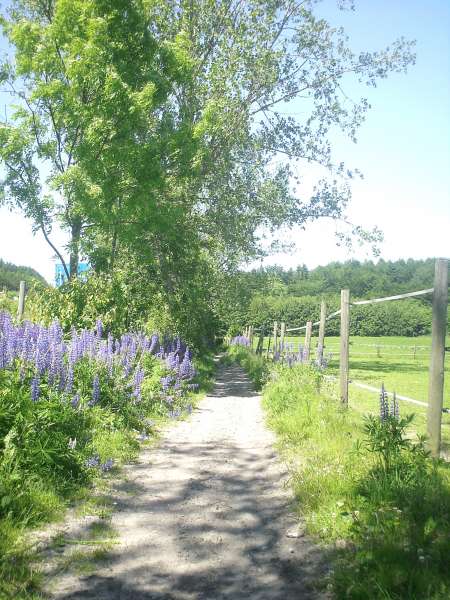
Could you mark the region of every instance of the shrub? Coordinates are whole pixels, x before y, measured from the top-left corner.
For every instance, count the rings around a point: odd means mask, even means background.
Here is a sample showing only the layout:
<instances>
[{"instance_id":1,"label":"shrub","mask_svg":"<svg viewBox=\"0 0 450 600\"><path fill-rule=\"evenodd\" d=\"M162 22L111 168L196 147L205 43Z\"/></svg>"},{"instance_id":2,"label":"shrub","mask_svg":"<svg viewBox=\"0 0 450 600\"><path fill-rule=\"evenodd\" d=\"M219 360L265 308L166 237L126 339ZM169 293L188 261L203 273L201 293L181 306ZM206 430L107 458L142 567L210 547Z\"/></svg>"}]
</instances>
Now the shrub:
<instances>
[{"instance_id":1,"label":"shrub","mask_svg":"<svg viewBox=\"0 0 450 600\"><path fill-rule=\"evenodd\" d=\"M361 336L416 336L429 334L431 330L431 307L419 300L405 299L406 300L388 302L380 304L351 307L350 334ZM274 321L284 321L291 327L301 327L309 320L314 322L319 320L320 314L320 299L314 296L294 297L266 297L256 296L251 301L246 321L257 326L262 326L267 334L272 330ZM326 329L326 335L330 336L339 335L339 318L327 320ZM336 311L340 306L338 297L327 298L327 307L328 313Z\"/></svg>"}]
</instances>

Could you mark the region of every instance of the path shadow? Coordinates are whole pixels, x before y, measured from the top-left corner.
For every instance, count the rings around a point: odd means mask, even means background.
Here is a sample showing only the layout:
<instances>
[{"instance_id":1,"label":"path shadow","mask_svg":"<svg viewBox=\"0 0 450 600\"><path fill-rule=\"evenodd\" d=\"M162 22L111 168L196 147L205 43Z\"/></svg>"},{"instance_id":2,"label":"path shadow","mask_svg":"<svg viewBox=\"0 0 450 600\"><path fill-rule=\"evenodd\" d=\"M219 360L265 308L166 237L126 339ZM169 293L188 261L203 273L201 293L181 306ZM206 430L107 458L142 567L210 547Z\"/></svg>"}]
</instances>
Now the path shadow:
<instances>
[{"instance_id":1,"label":"path shadow","mask_svg":"<svg viewBox=\"0 0 450 600\"><path fill-rule=\"evenodd\" d=\"M227 439L203 443L166 441L157 451L158 469L163 464L168 473L167 480L160 476L145 485L139 484L139 473L152 468L148 463L133 465L133 470L137 477L132 494L121 498L119 508L123 517L132 520L142 534L137 541L126 540L127 531L121 532L124 544L110 553L107 567L77 581L77 588L57 595L58 600L308 600L326 597L315 589L327 570L323 553L305 537L287 538L285 533L296 521L291 515L290 496L283 490L280 470L272 447L243 447ZM219 398L230 396L249 398L256 395L242 370L233 366L220 369L217 383L210 397ZM183 477L170 484L170 469L183 464Z\"/></svg>"}]
</instances>

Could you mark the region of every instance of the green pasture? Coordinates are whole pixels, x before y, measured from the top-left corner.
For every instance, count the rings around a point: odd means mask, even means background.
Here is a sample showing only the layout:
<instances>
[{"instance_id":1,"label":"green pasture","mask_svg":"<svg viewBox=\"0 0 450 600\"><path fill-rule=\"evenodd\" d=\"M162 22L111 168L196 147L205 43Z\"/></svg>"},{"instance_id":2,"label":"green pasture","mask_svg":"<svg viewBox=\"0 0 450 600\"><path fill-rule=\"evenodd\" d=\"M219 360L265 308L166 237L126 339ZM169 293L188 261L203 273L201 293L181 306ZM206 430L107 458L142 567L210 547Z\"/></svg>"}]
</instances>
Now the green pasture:
<instances>
[{"instance_id":1,"label":"green pasture","mask_svg":"<svg viewBox=\"0 0 450 600\"><path fill-rule=\"evenodd\" d=\"M422 336L414 338L406 337L363 337L351 336L350 341L350 380L360 382L378 388L384 383L386 390L427 403L428 387L428 374L431 336ZM349 402L352 408L362 413L378 412L378 394L349 385ZM426 433L426 408L404 401L400 401L400 413L405 414L414 413L416 417L414 423L415 430L419 433ZM327 373L338 376L339 370L339 337L327 337L325 341L325 356L331 355ZM450 353L447 353L445 363L444 406L450 409ZM450 414L443 413L442 434L444 450L450 452ZM304 333L300 336L286 338L286 343L294 343L294 349L298 351L298 344L304 342ZM313 357L317 344L317 338L312 339ZM264 347L266 351L269 338L265 338Z\"/></svg>"}]
</instances>

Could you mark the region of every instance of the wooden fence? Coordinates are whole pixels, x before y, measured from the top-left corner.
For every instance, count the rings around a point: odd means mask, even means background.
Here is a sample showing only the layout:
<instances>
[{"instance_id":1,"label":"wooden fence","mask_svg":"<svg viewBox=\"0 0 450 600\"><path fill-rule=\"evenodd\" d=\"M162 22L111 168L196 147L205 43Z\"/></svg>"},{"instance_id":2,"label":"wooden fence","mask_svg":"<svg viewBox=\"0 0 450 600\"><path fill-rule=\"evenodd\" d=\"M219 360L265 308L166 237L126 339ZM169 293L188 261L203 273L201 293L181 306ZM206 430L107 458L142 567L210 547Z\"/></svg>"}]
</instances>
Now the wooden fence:
<instances>
[{"instance_id":1,"label":"wooden fence","mask_svg":"<svg viewBox=\"0 0 450 600\"><path fill-rule=\"evenodd\" d=\"M432 335L429 371L429 387L427 404L402 396L401 399L427 406L427 430L430 450L434 456L440 455L442 413L447 412L443 407L444 381L445 340L447 324L448 284L448 259L437 259L435 265L434 287L432 288L386 297L351 302L350 289L341 289L341 308L327 316L326 303L322 300L320 308L320 320L315 322L309 321L301 327L286 327L286 323L274 322L272 336L269 340L267 355L283 352L286 333L305 331L304 350L304 357L309 358L311 351L312 328L319 326L317 350L317 358L321 360L323 356L326 322L330 319L340 316L340 361L339 377L340 399L344 406L348 406L350 326L350 314L352 306L366 305L390 301L399 301L406 298L432 295ZM264 331L249 325L244 332L253 344L254 335L259 331L260 335L257 350L263 352ZM381 356L379 348L376 355ZM415 358L417 349L413 351Z\"/></svg>"}]
</instances>

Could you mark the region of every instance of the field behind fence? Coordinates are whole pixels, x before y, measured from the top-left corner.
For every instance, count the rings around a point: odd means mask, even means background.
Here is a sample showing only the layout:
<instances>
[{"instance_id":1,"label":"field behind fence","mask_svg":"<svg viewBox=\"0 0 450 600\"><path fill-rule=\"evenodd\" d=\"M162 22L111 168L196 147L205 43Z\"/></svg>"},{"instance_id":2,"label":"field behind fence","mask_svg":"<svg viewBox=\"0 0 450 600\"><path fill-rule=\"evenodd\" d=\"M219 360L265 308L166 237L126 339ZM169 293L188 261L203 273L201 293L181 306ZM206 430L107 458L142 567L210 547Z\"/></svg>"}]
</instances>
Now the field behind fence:
<instances>
[{"instance_id":1,"label":"field behind fence","mask_svg":"<svg viewBox=\"0 0 450 600\"><path fill-rule=\"evenodd\" d=\"M368 408L377 402L375 394L372 402L362 401L362 391L365 399L369 394L379 393L382 383L391 392L395 391L398 399L411 405L417 413L424 416L425 428L421 427L428 434L430 450L437 457L441 450L441 436L444 450L450 445L450 434L447 430L447 420L441 417L450 411L449 378L444 388L444 373L449 370L449 356L446 351L445 341L447 326L448 282L448 260L436 259L434 286L427 289L381 298L352 301L350 289L341 290L341 308L328 315L325 301L321 301L320 320L314 323L310 321L300 327L289 327L288 323L274 321L272 333L248 325L243 333L250 338L257 352L283 361L292 350L291 343L301 341L303 358L313 358L321 363L330 352L329 374L338 380L340 401L346 407L349 403L349 384L352 388L350 403L354 406L356 396L360 402L356 409ZM398 301L408 298L432 296L432 335L418 338L350 338L350 319L352 306ZM340 336L327 338L326 333L327 320L340 318ZM359 393L354 393L353 388L359 388Z\"/></svg>"}]
</instances>

